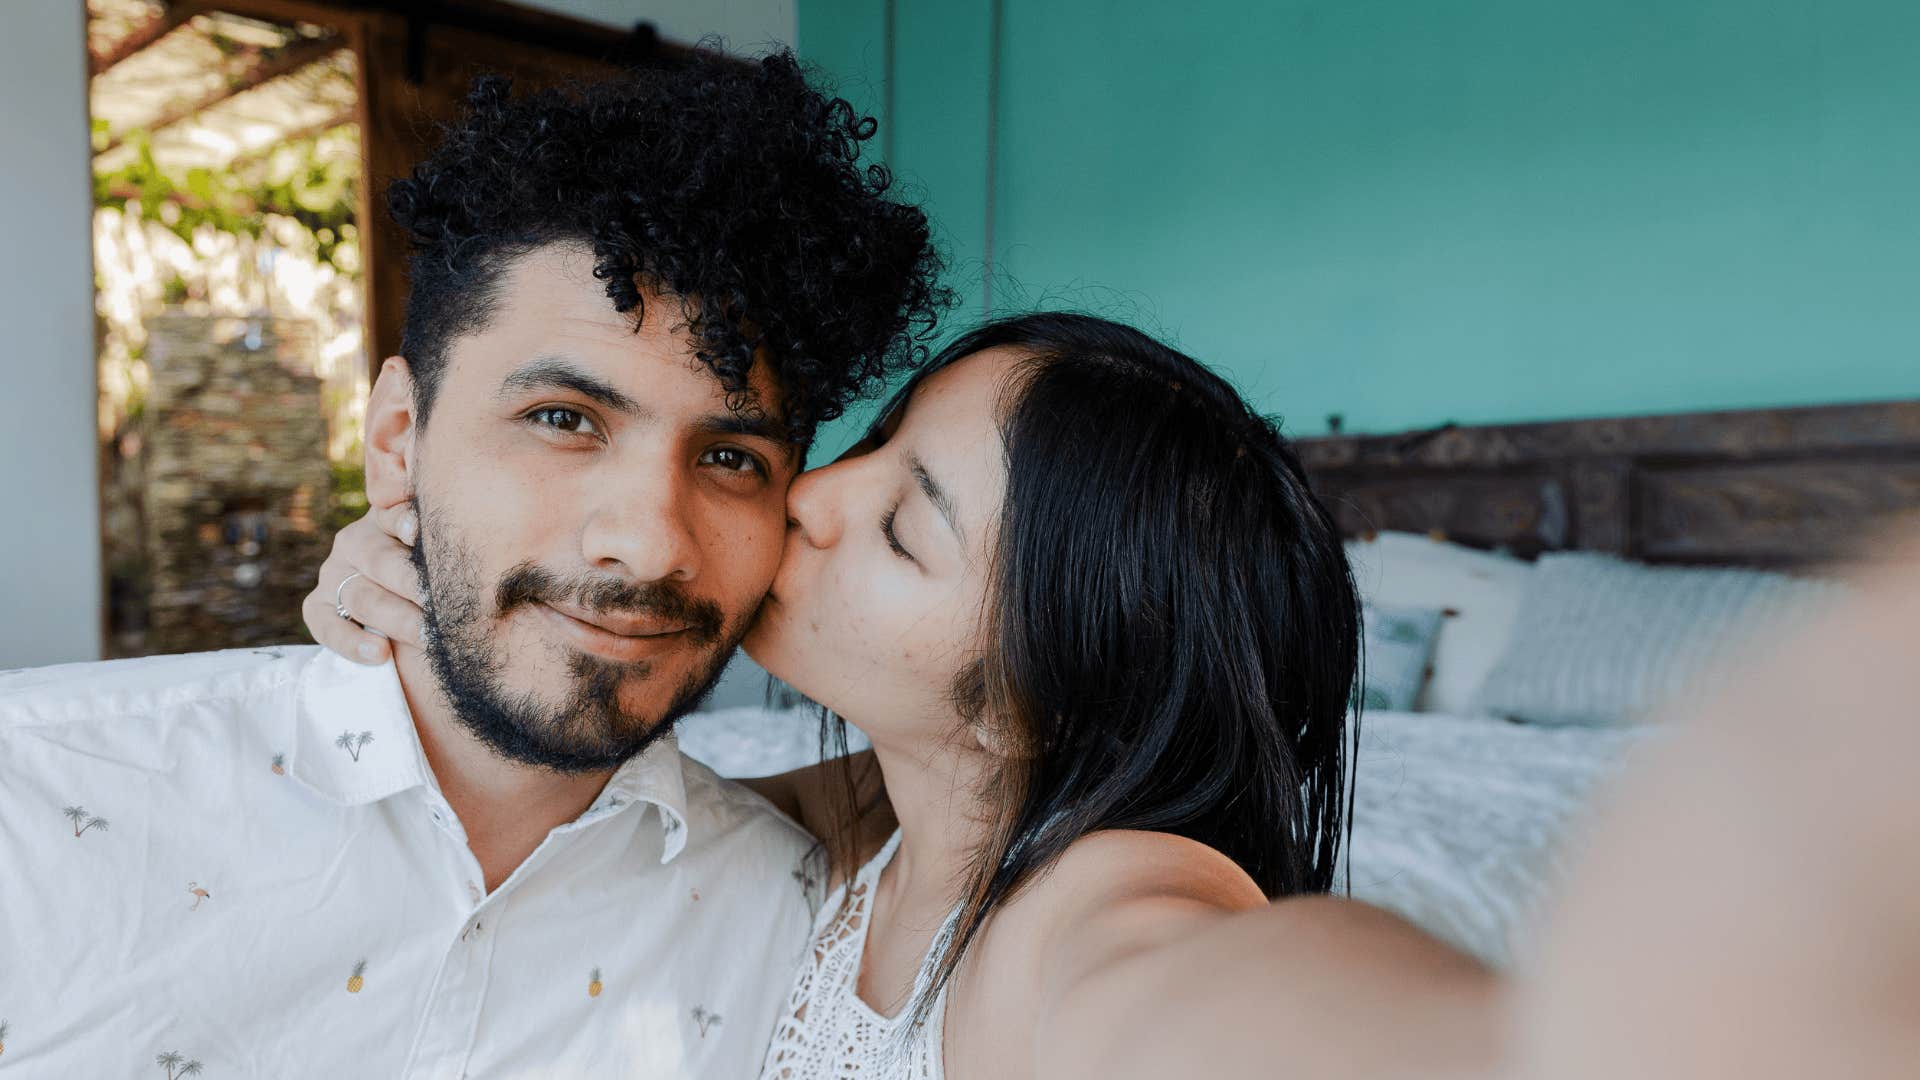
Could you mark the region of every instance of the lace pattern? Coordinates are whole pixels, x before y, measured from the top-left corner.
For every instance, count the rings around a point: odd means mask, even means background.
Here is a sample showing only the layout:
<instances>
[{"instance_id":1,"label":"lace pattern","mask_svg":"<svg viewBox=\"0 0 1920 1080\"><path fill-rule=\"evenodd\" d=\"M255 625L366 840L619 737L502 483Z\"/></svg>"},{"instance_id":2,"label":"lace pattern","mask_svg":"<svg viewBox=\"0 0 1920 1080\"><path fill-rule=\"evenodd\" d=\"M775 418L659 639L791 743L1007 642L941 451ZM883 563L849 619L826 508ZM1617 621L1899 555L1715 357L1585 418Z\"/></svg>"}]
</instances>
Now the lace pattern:
<instances>
[{"instance_id":1,"label":"lace pattern","mask_svg":"<svg viewBox=\"0 0 1920 1080\"><path fill-rule=\"evenodd\" d=\"M942 928L916 976L912 998L893 1018L880 1015L858 997L857 988L869 926L872 895L879 876L898 848L901 835L896 831L879 853L826 899L815 922L810 956L797 975L761 1072L761 1080L944 1080L940 1054L947 995L943 987L924 1025L911 1025L908 1019L928 990L932 975L931 961L941 953L956 924L957 909Z\"/></svg>"}]
</instances>

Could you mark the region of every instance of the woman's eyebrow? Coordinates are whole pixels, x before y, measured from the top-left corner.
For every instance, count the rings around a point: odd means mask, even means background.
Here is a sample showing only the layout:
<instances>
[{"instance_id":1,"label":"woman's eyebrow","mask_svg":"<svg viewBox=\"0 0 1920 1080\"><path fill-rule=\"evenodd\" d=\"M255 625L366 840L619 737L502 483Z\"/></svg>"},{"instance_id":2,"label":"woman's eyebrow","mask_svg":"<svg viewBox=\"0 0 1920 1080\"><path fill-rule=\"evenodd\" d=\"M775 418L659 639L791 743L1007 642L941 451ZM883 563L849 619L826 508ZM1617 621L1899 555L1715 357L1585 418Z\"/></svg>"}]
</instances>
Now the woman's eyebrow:
<instances>
[{"instance_id":1,"label":"woman's eyebrow","mask_svg":"<svg viewBox=\"0 0 1920 1080\"><path fill-rule=\"evenodd\" d=\"M965 544L965 535L958 522L956 509L952 500L946 491L929 473L917 455L909 455L907 463L921 490L938 511L952 532Z\"/></svg>"}]
</instances>

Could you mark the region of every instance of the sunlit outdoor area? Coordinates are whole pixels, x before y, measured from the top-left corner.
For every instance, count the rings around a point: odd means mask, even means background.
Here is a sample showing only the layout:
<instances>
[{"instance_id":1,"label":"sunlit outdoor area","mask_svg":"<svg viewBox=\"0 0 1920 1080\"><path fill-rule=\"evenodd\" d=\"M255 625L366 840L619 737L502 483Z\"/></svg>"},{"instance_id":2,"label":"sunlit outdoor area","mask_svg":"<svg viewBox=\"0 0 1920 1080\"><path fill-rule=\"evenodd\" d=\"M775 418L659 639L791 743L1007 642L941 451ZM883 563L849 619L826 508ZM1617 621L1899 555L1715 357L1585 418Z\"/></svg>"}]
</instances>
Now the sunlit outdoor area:
<instances>
[{"instance_id":1,"label":"sunlit outdoor area","mask_svg":"<svg viewBox=\"0 0 1920 1080\"><path fill-rule=\"evenodd\" d=\"M299 583L317 567L330 522L350 520L362 510L359 431L368 379L360 234L362 160L354 57L339 34L325 27L208 11L154 36L165 6L151 0L88 0L100 435L105 451L102 499L110 652L121 656L281 641L297 635Z\"/></svg>"}]
</instances>

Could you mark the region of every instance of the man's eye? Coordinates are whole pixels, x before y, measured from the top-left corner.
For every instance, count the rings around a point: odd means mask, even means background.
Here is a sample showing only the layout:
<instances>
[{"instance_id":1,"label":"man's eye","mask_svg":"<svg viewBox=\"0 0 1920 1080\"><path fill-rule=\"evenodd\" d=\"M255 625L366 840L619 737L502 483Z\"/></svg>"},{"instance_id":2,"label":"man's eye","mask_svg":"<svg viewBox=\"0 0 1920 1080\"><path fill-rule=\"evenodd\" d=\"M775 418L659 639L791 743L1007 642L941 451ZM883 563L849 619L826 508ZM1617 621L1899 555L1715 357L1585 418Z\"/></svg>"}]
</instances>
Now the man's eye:
<instances>
[{"instance_id":1,"label":"man's eye","mask_svg":"<svg viewBox=\"0 0 1920 1080\"><path fill-rule=\"evenodd\" d=\"M545 407L533 411L527 416L531 422L568 434L598 435L598 430L586 415L576 410L557 407Z\"/></svg>"},{"instance_id":2,"label":"man's eye","mask_svg":"<svg viewBox=\"0 0 1920 1080\"><path fill-rule=\"evenodd\" d=\"M737 448L729 447L717 447L706 452L701 459L701 463L716 465L730 472L767 474L767 470L757 457Z\"/></svg>"}]
</instances>

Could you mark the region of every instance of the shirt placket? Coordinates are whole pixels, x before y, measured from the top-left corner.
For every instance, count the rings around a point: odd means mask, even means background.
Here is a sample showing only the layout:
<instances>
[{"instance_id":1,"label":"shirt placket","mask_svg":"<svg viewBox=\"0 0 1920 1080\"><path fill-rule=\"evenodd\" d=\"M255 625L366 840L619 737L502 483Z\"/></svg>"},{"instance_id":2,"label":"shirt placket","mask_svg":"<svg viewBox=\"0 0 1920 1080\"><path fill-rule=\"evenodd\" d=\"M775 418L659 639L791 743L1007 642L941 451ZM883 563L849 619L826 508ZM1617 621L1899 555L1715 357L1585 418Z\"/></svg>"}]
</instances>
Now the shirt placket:
<instances>
[{"instance_id":1,"label":"shirt placket","mask_svg":"<svg viewBox=\"0 0 1920 1080\"><path fill-rule=\"evenodd\" d=\"M467 836L456 815L436 791L423 792L426 812L452 849L462 904L470 913L450 940L428 998L405 1075L410 1080L460 1080L465 1076L490 982L497 923L511 901L514 881L510 880L489 896L483 889L484 874L467 843ZM538 850L521 869L528 870L539 854Z\"/></svg>"},{"instance_id":2,"label":"shirt placket","mask_svg":"<svg viewBox=\"0 0 1920 1080\"><path fill-rule=\"evenodd\" d=\"M435 824L454 846L473 908L449 947L434 982L405 1075L408 1080L465 1080L489 986L498 928L516 891L574 834L617 813L628 801L617 796L597 804L579 819L553 829L517 869L492 894L485 894L479 883L485 878L469 847L463 826L437 790L422 793Z\"/></svg>"}]
</instances>

